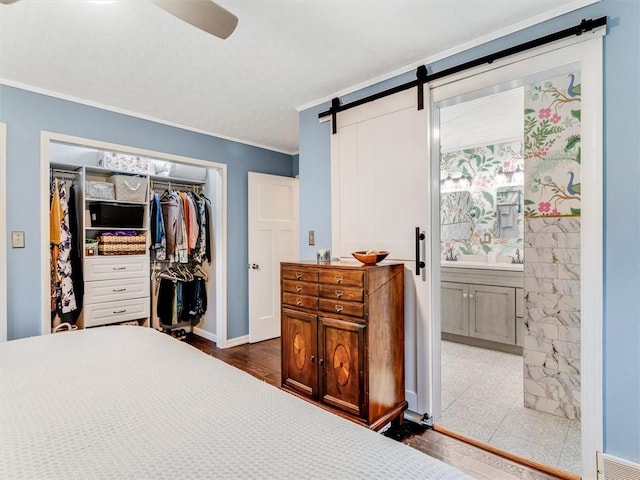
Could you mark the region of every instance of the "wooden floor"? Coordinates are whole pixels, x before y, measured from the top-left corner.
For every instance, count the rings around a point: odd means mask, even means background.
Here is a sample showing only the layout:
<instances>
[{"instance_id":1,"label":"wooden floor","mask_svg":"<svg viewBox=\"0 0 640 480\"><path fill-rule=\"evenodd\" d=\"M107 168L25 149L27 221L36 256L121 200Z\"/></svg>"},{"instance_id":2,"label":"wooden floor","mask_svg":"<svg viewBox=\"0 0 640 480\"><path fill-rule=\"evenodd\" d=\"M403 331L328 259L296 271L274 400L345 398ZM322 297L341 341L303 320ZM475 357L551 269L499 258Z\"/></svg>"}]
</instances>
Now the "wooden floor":
<instances>
[{"instance_id":1,"label":"wooden floor","mask_svg":"<svg viewBox=\"0 0 640 480\"><path fill-rule=\"evenodd\" d=\"M403 442L431 456L439 459L480 480L554 480L559 478L522 465L432 430L428 430L421 435L414 435ZM220 349L212 342L190 333L185 341L208 354L249 373L254 376L275 386L280 387L280 338L254 344L248 344L226 349Z\"/></svg>"}]
</instances>

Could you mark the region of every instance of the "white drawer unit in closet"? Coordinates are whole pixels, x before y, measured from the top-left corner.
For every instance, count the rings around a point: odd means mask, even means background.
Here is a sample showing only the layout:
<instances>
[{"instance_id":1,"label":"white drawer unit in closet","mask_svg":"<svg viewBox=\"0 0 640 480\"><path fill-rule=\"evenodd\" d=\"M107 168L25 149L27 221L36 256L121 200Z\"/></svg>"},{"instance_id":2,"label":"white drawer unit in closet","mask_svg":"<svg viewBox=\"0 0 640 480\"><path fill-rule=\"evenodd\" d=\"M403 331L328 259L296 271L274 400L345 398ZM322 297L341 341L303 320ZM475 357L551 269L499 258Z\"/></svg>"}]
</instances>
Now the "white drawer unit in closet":
<instances>
[{"instance_id":1,"label":"white drawer unit in closet","mask_svg":"<svg viewBox=\"0 0 640 480\"><path fill-rule=\"evenodd\" d=\"M150 317L150 307L149 296L144 298L130 299L126 300L105 302L93 304L84 305L84 324L85 328L145 318Z\"/></svg>"},{"instance_id":2,"label":"white drawer unit in closet","mask_svg":"<svg viewBox=\"0 0 640 480\"><path fill-rule=\"evenodd\" d=\"M149 297L150 293L150 280L146 277L134 277L122 279L112 280L92 281L86 282L85 286L84 299L84 304L90 304L130 299L134 298Z\"/></svg>"},{"instance_id":3,"label":"white drawer unit in closet","mask_svg":"<svg viewBox=\"0 0 640 480\"><path fill-rule=\"evenodd\" d=\"M150 260L148 256L134 255L122 255L118 256L107 256L85 257L84 268L85 289L84 322L84 327L92 327L128 321L145 319L150 317Z\"/></svg>"},{"instance_id":4,"label":"white drawer unit in closet","mask_svg":"<svg viewBox=\"0 0 640 480\"><path fill-rule=\"evenodd\" d=\"M135 277L148 277L150 270L150 261L148 256L120 255L122 256L103 256L89 257L85 258L84 267L84 278L86 282L93 281L102 280L123 279Z\"/></svg>"}]
</instances>

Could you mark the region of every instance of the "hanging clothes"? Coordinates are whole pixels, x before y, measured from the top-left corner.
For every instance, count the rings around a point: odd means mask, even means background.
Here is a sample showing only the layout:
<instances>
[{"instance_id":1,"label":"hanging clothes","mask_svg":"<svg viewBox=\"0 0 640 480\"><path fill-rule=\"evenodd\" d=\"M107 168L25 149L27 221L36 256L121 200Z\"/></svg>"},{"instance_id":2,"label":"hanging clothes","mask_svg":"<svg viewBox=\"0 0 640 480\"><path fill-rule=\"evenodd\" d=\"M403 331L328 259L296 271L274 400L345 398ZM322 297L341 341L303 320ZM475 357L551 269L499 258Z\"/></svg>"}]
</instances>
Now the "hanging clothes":
<instances>
[{"instance_id":1,"label":"hanging clothes","mask_svg":"<svg viewBox=\"0 0 640 480\"><path fill-rule=\"evenodd\" d=\"M151 251L153 259L160 261L167 259L167 249L165 228L165 224L159 195L155 192L152 192L150 203L151 219L150 229L151 239Z\"/></svg>"},{"instance_id":2,"label":"hanging clothes","mask_svg":"<svg viewBox=\"0 0 640 480\"><path fill-rule=\"evenodd\" d=\"M79 225L77 203L77 189L76 185L72 184L69 189L68 213L69 219L70 243L71 247L70 252L70 260L71 272L70 276L74 293L76 306L75 310L61 314L61 322L65 323L76 324L83 306L84 287L82 263L82 251L80 243L81 233L80 235Z\"/></svg>"},{"instance_id":3,"label":"hanging clothes","mask_svg":"<svg viewBox=\"0 0 640 480\"><path fill-rule=\"evenodd\" d=\"M59 179L55 179L51 186L50 197L50 289L50 311L54 313L57 309L57 304L59 280L57 272L57 267L61 237L61 229L63 212L60 201L59 190Z\"/></svg>"},{"instance_id":4,"label":"hanging clothes","mask_svg":"<svg viewBox=\"0 0 640 480\"><path fill-rule=\"evenodd\" d=\"M166 191L160 199L161 208L163 217L166 237L166 244L167 254L166 258L171 261L178 261L178 251L181 247L183 243L183 235L184 227L183 227L181 199L175 192Z\"/></svg>"},{"instance_id":5,"label":"hanging clothes","mask_svg":"<svg viewBox=\"0 0 640 480\"><path fill-rule=\"evenodd\" d=\"M162 278L160 282L157 301L156 305L157 315L160 320L160 324L166 327L170 327L185 322L190 322L196 325L207 310L207 302L206 283L204 279L200 277L195 277L190 281L175 280Z\"/></svg>"},{"instance_id":6,"label":"hanging clothes","mask_svg":"<svg viewBox=\"0 0 640 480\"><path fill-rule=\"evenodd\" d=\"M77 308L72 276L72 268L71 255L72 247L69 214L69 206L65 188L67 183L63 180L55 180L50 213L50 232L52 247L52 266L55 262L55 286L55 309L59 315L74 312Z\"/></svg>"},{"instance_id":7,"label":"hanging clothes","mask_svg":"<svg viewBox=\"0 0 640 480\"><path fill-rule=\"evenodd\" d=\"M208 228L208 224L206 220L206 205L204 197L192 194L192 198L198 210L197 220L199 228L198 235L194 252L193 259L198 263L202 263L206 255L206 231Z\"/></svg>"},{"instance_id":8,"label":"hanging clothes","mask_svg":"<svg viewBox=\"0 0 640 480\"><path fill-rule=\"evenodd\" d=\"M205 222L207 226L205 230L205 253L203 258L206 258L209 264L211 264L213 258L212 256L212 252L211 235L213 227L212 220L212 216L210 213L211 207L211 203L208 198L203 195L201 195L205 202Z\"/></svg>"}]
</instances>

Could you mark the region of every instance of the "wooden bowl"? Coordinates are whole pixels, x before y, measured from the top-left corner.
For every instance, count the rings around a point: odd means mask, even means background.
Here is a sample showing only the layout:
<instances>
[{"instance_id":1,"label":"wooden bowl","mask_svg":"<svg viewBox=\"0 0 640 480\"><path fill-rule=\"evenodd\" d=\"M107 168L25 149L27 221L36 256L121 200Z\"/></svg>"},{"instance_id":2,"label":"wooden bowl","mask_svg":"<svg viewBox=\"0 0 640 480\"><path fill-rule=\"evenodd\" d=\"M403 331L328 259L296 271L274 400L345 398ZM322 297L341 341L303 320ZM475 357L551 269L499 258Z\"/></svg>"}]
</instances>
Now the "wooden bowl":
<instances>
[{"instance_id":1,"label":"wooden bowl","mask_svg":"<svg viewBox=\"0 0 640 480\"><path fill-rule=\"evenodd\" d=\"M352 252L353 257L354 257L359 261L366 265L374 265L383 260L388 256L389 252L387 251L376 251L372 250L370 251L360 251Z\"/></svg>"}]
</instances>

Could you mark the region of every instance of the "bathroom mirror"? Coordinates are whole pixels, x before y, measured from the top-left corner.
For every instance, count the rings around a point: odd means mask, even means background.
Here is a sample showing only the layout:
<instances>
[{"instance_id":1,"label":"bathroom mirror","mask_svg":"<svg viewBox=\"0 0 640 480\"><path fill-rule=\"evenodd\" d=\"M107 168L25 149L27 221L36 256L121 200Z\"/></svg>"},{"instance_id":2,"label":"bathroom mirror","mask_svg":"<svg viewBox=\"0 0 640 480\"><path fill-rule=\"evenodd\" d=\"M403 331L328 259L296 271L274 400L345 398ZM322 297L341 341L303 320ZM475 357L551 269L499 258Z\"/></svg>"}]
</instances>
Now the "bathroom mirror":
<instances>
[{"instance_id":1,"label":"bathroom mirror","mask_svg":"<svg viewBox=\"0 0 640 480\"><path fill-rule=\"evenodd\" d=\"M441 112L441 156L440 160L441 220L441 252L443 260L453 260L463 256L513 257L523 245L523 226L524 148L523 144L524 126L522 121L523 101L523 89L516 88L500 94L493 95L443 108Z\"/></svg>"}]
</instances>

